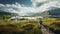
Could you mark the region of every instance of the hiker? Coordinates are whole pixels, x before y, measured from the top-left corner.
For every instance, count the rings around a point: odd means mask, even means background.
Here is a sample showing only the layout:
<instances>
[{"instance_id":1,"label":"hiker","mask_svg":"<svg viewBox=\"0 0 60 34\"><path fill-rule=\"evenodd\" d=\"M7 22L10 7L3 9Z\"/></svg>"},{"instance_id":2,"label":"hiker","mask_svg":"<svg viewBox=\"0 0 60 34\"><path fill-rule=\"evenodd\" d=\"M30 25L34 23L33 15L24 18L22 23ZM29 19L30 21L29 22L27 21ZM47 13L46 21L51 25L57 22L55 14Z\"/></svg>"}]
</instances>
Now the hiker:
<instances>
[{"instance_id":1,"label":"hiker","mask_svg":"<svg viewBox=\"0 0 60 34\"><path fill-rule=\"evenodd\" d=\"M40 18L39 23L39 28L43 27L42 26L42 18Z\"/></svg>"},{"instance_id":2,"label":"hiker","mask_svg":"<svg viewBox=\"0 0 60 34\"><path fill-rule=\"evenodd\" d=\"M42 20L41 17L39 23L42 24Z\"/></svg>"}]
</instances>

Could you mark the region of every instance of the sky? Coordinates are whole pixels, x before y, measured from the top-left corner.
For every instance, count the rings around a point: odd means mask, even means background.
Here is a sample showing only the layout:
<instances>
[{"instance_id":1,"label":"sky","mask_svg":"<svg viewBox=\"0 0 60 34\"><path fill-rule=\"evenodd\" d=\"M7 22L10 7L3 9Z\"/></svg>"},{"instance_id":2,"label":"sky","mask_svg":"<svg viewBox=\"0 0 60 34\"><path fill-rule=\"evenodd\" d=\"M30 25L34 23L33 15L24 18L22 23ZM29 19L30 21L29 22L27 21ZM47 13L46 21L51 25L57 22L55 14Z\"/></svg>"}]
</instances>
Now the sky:
<instances>
[{"instance_id":1,"label":"sky","mask_svg":"<svg viewBox=\"0 0 60 34\"><path fill-rule=\"evenodd\" d=\"M0 10L6 11L7 12L16 13L21 16L27 15L32 13L36 13L46 11L56 8L60 8L60 0L0 0Z\"/></svg>"}]
</instances>

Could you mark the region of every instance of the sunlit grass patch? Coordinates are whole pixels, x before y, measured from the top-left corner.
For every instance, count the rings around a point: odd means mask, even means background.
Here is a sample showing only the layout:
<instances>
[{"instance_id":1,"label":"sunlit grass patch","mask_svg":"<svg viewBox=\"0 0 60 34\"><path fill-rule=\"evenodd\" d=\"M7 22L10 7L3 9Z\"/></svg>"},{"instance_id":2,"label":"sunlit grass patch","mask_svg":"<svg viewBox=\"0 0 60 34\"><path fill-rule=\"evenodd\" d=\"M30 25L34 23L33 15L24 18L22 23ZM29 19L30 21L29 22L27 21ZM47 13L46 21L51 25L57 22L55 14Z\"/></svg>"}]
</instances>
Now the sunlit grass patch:
<instances>
[{"instance_id":1,"label":"sunlit grass patch","mask_svg":"<svg viewBox=\"0 0 60 34\"><path fill-rule=\"evenodd\" d=\"M56 30L60 30L60 25L59 27L60 23L60 18L43 18L43 24L49 27L50 28L52 28ZM58 21L58 19L59 19L59 20Z\"/></svg>"},{"instance_id":2,"label":"sunlit grass patch","mask_svg":"<svg viewBox=\"0 0 60 34\"><path fill-rule=\"evenodd\" d=\"M18 20L18 21L9 21L8 19L5 20L2 19L0 20L0 25L2 25L2 27L4 28L2 29L3 31L7 29L8 32L5 32L9 34L10 31L11 31L11 33L13 33L16 32L16 34L42 34L41 30L38 28L38 20L22 20L22 21ZM12 29L12 30L9 29ZM1 29L0 30L1 30ZM4 29L4 30L3 29ZM4 32L3 33L4 33Z\"/></svg>"}]
</instances>

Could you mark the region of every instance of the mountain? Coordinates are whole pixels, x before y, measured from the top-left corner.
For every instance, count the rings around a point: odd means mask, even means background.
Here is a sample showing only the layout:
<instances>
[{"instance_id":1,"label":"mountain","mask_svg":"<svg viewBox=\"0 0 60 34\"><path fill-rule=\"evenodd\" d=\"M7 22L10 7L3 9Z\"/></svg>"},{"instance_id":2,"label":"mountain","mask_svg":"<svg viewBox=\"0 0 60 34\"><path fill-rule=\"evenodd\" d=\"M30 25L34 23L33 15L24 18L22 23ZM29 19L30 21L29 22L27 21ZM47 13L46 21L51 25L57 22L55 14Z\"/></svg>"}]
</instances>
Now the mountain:
<instances>
[{"instance_id":1,"label":"mountain","mask_svg":"<svg viewBox=\"0 0 60 34\"><path fill-rule=\"evenodd\" d=\"M18 15L16 13L12 13L0 10L0 15Z\"/></svg>"},{"instance_id":2,"label":"mountain","mask_svg":"<svg viewBox=\"0 0 60 34\"><path fill-rule=\"evenodd\" d=\"M11 13L0 10L0 15L11 15Z\"/></svg>"},{"instance_id":3,"label":"mountain","mask_svg":"<svg viewBox=\"0 0 60 34\"><path fill-rule=\"evenodd\" d=\"M57 9L53 9L46 11L39 13L32 14L31 16L38 16L49 17L60 17L60 8L55 8Z\"/></svg>"},{"instance_id":4,"label":"mountain","mask_svg":"<svg viewBox=\"0 0 60 34\"><path fill-rule=\"evenodd\" d=\"M53 9L46 12L50 13L48 14L52 16L49 17L60 17L60 8L55 8L57 9Z\"/></svg>"},{"instance_id":5,"label":"mountain","mask_svg":"<svg viewBox=\"0 0 60 34\"><path fill-rule=\"evenodd\" d=\"M0 10L0 19L4 18L2 19L7 18L8 18L12 16L16 16L17 14L16 13L12 13Z\"/></svg>"}]
</instances>

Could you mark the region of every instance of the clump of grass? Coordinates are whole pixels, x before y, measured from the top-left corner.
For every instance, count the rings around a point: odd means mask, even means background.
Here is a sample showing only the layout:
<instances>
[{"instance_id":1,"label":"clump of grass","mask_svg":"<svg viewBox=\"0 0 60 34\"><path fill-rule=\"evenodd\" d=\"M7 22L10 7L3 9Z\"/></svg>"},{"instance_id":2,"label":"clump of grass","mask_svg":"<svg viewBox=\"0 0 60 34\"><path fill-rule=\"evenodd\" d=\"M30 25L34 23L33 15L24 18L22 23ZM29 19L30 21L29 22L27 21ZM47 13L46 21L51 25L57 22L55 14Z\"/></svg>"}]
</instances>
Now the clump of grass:
<instances>
[{"instance_id":1,"label":"clump of grass","mask_svg":"<svg viewBox=\"0 0 60 34\"><path fill-rule=\"evenodd\" d=\"M43 24L48 27L51 28L53 28L55 30L60 30L60 20L56 20L60 18L43 18Z\"/></svg>"}]
</instances>

